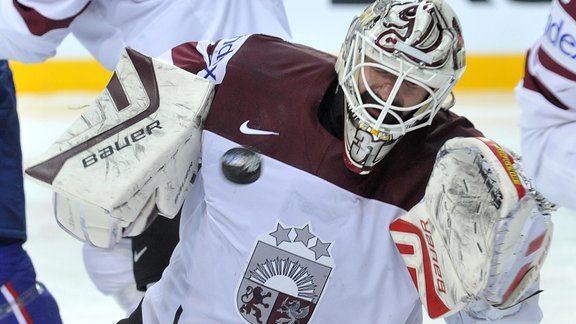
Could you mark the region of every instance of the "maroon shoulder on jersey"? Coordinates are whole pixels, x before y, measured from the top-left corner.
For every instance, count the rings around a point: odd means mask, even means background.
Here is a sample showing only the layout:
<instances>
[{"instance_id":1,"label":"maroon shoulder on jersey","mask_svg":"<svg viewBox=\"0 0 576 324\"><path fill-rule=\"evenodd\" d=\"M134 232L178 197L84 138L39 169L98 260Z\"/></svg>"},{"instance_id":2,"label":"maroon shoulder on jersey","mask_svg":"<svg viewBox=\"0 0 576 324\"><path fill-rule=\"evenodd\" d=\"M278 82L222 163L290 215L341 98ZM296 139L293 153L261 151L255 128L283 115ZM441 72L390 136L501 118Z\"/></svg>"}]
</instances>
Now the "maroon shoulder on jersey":
<instances>
[{"instance_id":1,"label":"maroon shoulder on jersey","mask_svg":"<svg viewBox=\"0 0 576 324\"><path fill-rule=\"evenodd\" d=\"M197 49L198 42L189 42L180 45L172 49L171 54L174 65L175 65L185 70L196 74L207 67L207 65L201 53ZM209 52L213 52L213 45L209 48Z\"/></svg>"},{"instance_id":2,"label":"maroon shoulder on jersey","mask_svg":"<svg viewBox=\"0 0 576 324\"><path fill-rule=\"evenodd\" d=\"M13 0L14 6L21 16L26 24L29 30L32 34L37 36L41 36L54 29L67 28L71 24L75 17L82 13L88 6L90 3L89 1L79 12L72 16L67 18L58 20L49 18L43 15L37 11L33 8L28 7L20 3L16 0Z\"/></svg>"},{"instance_id":3,"label":"maroon shoulder on jersey","mask_svg":"<svg viewBox=\"0 0 576 324\"><path fill-rule=\"evenodd\" d=\"M260 153L314 175L361 196L386 202L408 209L418 202L423 195L438 149L447 139L457 136L477 136L481 134L465 119L444 111L440 112L432 127L408 134L393 150L388 158L375 168L371 175L361 176L350 172L343 163L343 142L328 132L319 122L318 109L325 96L330 96L337 78L334 66L336 57L301 45L286 42L276 38L262 35L251 35L228 62L224 79L218 86L205 127L207 131L215 133L241 145L246 145L256 148ZM271 135L258 135L241 132L242 124L253 130L275 133Z\"/></svg>"},{"instance_id":4,"label":"maroon shoulder on jersey","mask_svg":"<svg viewBox=\"0 0 576 324\"><path fill-rule=\"evenodd\" d=\"M575 75L557 63L540 48L536 52L528 51L525 66L525 72L523 80L523 86L528 89L539 93L546 98L546 100L556 107L566 110L569 108L557 98L552 91L548 88L544 82L530 72L529 66L530 55L537 55L540 62L544 67L552 72L571 80L576 80L576 75Z\"/></svg>"},{"instance_id":5,"label":"maroon shoulder on jersey","mask_svg":"<svg viewBox=\"0 0 576 324\"><path fill-rule=\"evenodd\" d=\"M576 1L558 1L560 5L568 15L569 15L574 19L576 20Z\"/></svg>"}]
</instances>

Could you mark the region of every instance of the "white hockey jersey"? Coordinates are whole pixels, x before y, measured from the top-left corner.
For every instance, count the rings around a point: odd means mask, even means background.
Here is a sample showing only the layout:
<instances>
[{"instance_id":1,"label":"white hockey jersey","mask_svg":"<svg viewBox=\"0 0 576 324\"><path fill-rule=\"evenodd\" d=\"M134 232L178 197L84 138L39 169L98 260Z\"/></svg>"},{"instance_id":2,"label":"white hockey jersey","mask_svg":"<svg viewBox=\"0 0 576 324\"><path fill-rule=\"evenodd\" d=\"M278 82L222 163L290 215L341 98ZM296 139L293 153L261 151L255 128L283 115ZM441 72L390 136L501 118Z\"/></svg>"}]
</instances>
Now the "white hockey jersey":
<instances>
[{"instance_id":1,"label":"white hockey jersey","mask_svg":"<svg viewBox=\"0 0 576 324\"><path fill-rule=\"evenodd\" d=\"M204 128L202 150L202 166L185 203L181 216L180 241L161 280L148 290L142 305L143 323L420 323L422 316L421 304L415 287L389 232L390 223L413 206L422 198L438 149L449 137L481 135L470 122L447 111L440 111L431 127L408 133L368 177L352 173L343 165L343 142L321 125L318 115L320 107L332 104L337 78L334 68L335 58L325 53L262 35L223 40L215 44L201 43L184 44L172 50L171 57L176 65L216 82L216 93ZM250 184L238 184L227 180L222 171L222 157L229 149L250 146L262 159L260 178ZM540 316L537 304L529 302L513 320L538 323ZM454 322L461 320L457 313Z\"/></svg>"},{"instance_id":2,"label":"white hockey jersey","mask_svg":"<svg viewBox=\"0 0 576 324\"><path fill-rule=\"evenodd\" d=\"M156 56L173 47L190 40L217 39L252 33L264 33L287 39L292 38L282 0L92 0L7 0L0 2L0 58L17 60L26 63L40 62L56 54L56 49L68 34L73 34L79 41L102 65L111 70L115 67L123 48L130 46L147 55Z\"/></svg>"},{"instance_id":3,"label":"white hockey jersey","mask_svg":"<svg viewBox=\"0 0 576 324\"><path fill-rule=\"evenodd\" d=\"M528 53L524 78L516 88L516 94L522 109L520 124L522 132L522 150L526 172L534 181L538 189L553 202L576 210L576 39L576 0L553 0L545 31Z\"/></svg>"}]
</instances>

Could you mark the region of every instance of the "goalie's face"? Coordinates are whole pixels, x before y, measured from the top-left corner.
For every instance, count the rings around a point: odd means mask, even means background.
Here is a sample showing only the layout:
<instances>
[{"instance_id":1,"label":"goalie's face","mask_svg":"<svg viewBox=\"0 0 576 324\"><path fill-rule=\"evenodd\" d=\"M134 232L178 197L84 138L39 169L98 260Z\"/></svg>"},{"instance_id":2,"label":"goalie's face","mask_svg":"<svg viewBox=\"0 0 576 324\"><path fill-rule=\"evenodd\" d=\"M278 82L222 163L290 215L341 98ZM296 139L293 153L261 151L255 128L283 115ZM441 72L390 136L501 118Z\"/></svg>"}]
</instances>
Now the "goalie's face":
<instances>
[{"instance_id":1,"label":"goalie's face","mask_svg":"<svg viewBox=\"0 0 576 324\"><path fill-rule=\"evenodd\" d=\"M374 118L376 123L379 118L384 117L385 122L394 123L400 120L405 121L418 109L428 102L426 99L430 96L431 92L424 87L414 82L409 81L405 78L400 78L392 71L388 70L370 58L366 58L365 63L358 66L361 70L358 82L358 88L362 101L367 108L366 109L370 116ZM373 108L368 107L373 104ZM394 115L398 115L399 119Z\"/></svg>"},{"instance_id":2,"label":"goalie's face","mask_svg":"<svg viewBox=\"0 0 576 324\"><path fill-rule=\"evenodd\" d=\"M347 105L345 115L345 130L344 134L345 148L344 160L349 169L360 174L366 174L370 172L373 166L386 155L396 142L406 131L406 125L414 119L418 110L429 103L432 91L414 82L408 81L405 76L399 76L367 57L364 63L358 65L359 72L358 83L359 104L354 107Z\"/></svg>"},{"instance_id":3,"label":"goalie's face","mask_svg":"<svg viewBox=\"0 0 576 324\"><path fill-rule=\"evenodd\" d=\"M450 8L440 0L381 0L376 2L353 21L341 50L336 66L340 85L345 96L345 123L344 130L345 152L344 156L346 165L351 171L365 175L390 152L395 143L407 133L429 125L440 108L447 108L446 100L464 69L464 50L458 22Z\"/></svg>"}]
</instances>

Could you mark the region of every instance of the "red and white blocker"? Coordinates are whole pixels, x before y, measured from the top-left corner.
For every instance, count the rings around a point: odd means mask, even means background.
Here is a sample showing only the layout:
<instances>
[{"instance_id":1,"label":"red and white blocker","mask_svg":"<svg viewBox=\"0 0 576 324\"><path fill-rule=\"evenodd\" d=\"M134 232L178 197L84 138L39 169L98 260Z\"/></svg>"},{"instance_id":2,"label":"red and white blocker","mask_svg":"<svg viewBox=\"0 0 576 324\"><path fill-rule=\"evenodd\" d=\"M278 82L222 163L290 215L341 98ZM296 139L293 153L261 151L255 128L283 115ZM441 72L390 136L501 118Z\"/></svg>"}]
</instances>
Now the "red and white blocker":
<instances>
[{"instance_id":1,"label":"red and white blocker","mask_svg":"<svg viewBox=\"0 0 576 324\"><path fill-rule=\"evenodd\" d=\"M549 216L554 207L534 190L522 173L518 162L507 152L494 142L485 138L456 138L446 142L439 153L423 199L406 214L394 221L390 226L392 238L401 254L430 317L434 318L447 316L479 302L501 310L510 308L532 295L531 287L537 278L549 247L553 226Z\"/></svg>"}]
</instances>

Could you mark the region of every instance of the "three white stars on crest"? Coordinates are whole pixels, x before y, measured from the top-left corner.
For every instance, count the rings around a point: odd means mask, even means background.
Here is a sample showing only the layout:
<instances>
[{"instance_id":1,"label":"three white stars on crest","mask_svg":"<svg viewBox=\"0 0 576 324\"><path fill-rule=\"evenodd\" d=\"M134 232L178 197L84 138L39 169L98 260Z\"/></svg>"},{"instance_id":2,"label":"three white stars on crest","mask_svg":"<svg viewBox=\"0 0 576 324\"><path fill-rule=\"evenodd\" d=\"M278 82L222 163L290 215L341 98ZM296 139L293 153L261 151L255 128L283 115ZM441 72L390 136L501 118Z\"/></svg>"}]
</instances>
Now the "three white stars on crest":
<instances>
[{"instance_id":1,"label":"three white stars on crest","mask_svg":"<svg viewBox=\"0 0 576 324\"><path fill-rule=\"evenodd\" d=\"M277 224L277 229L269 234L276 239L276 246L278 246L284 242L293 243L300 242L306 247L310 250L314 252L316 260L323 256L332 257L328 251L331 243L327 242L327 243L321 241L318 237L314 235L310 232L308 224L302 228L284 228L281 224ZM314 246L308 247L310 240L316 237L316 242ZM292 239L288 236L293 229L296 234L294 240L290 240Z\"/></svg>"}]
</instances>

